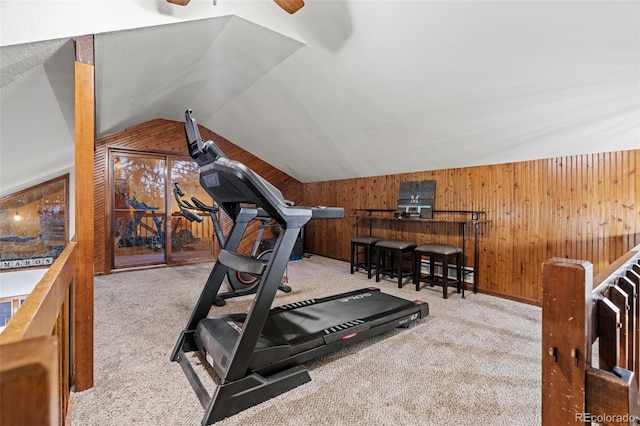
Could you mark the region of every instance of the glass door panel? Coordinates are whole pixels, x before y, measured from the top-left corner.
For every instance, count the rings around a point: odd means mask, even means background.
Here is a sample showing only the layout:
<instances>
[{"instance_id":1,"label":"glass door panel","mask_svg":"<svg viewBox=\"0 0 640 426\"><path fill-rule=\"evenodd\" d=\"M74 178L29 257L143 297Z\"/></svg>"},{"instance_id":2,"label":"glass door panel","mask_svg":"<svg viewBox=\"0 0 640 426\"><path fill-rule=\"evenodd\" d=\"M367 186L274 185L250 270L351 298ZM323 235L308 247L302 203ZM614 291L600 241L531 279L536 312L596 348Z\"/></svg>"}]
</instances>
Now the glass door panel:
<instances>
[{"instance_id":1,"label":"glass door panel","mask_svg":"<svg viewBox=\"0 0 640 426\"><path fill-rule=\"evenodd\" d=\"M114 268L120 268L165 263L166 235L165 223L166 187L166 160L164 156L156 156L138 155L126 153L112 153L111 158L113 182L114 229L113 250Z\"/></svg>"},{"instance_id":2,"label":"glass door panel","mask_svg":"<svg viewBox=\"0 0 640 426\"><path fill-rule=\"evenodd\" d=\"M170 159L170 168L172 199L171 204L171 256L171 262L183 262L187 260L213 260L214 234L213 221L207 212L195 212L203 218L203 222L191 221L180 215L180 210L173 194L176 183L184 194L181 198L193 205L192 197L196 198L206 205L213 205L212 199L199 184L199 166L193 160Z\"/></svg>"}]
</instances>

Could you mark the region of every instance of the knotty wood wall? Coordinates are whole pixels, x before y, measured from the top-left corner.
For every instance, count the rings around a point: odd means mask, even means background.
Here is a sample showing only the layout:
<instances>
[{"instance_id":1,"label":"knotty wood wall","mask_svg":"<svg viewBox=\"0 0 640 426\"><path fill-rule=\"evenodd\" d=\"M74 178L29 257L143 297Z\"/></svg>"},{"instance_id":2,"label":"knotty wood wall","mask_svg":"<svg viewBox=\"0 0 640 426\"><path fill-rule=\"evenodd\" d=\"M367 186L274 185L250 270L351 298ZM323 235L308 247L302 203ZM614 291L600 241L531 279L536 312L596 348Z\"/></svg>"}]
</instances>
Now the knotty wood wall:
<instances>
[{"instance_id":1,"label":"knotty wood wall","mask_svg":"<svg viewBox=\"0 0 640 426\"><path fill-rule=\"evenodd\" d=\"M348 261L350 238L355 235L355 221L351 213L358 208L395 209L401 181L436 179L436 210L482 210L490 224L480 225L479 291L536 304L541 302L541 264L552 256L586 260L592 263L596 274L603 268L640 243L640 175L638 170L640 150L585 155L476 167L440 170L303 184L299 182L205 128L200 127L203 138L214 140L229 157L245 163L281 190L285 196L299 204L337 206L345 208L345 218L340 220L311 221L305 229L305 251ZM107 151L112 148L187 156L183 123L160 119L144 123L97 141L95 157L95 273L109 273L111 268L111 242L108 238ZM407 239L420 243L429 241L462 244L458 228L451 225L404 223L399 227L393 222L381 222L373 231L385 237ZM466 242L468 250L466 265L473 265L472 241L469 237Z\"/></svg>"},{"instance_id":2,"label":"knotty wood wall","mask_svg":"<svg viewBox=\"0 0 640 426\"><path fill-rule=\"evenodd\" d=\"M110 149L128 150L132 151L183 156L189 160L184 132L184 123L161 119L157 119L129 128L122 132L97 140L94 165L95 216L94 220L95 242L95 254L94 258L96 274L107 274L111 272L112 254L110 233L112 229L110 225L111 218L110 207L112 187L108 171L108 154ZM303 184L200 125L200 131L204 140L213 140L224 152L230 158L244 163L280 189L285 197L297 203L302 202ZM253 242L248 239L239 251L248 253ZM222 219L226 234L230 227L229 221Z\"/></svg>"},{"instance_id":3,"label":"knotty wood wall","mask_svg":"<svg viewBox=\"0 0 640 426\"><path fill-rule=\"evenodd\" d=\"M596 273L640 243L640 208L637 201L640 196L640 150L576 156L485 166L421 172L304 184L304 204L345 207L345 218L341 220L313 221L306 228L306 251L348 261L350 238L355 235L355 220L351 216L354 208L395 209L401 181L436 179L435 208L439 210L483 210L491 224L481 225L479 280L479 291L536 304L541 302L541 264L551 257L575 258L592 262ZM459 244L461 240L455 229L438 226L411 224L399 226L387 222L377 227L373 232L388 238L408 239L420 243L429 241ZM466 265L471 265L473 260L467 257Z\"/></svg>"}]
</instances>

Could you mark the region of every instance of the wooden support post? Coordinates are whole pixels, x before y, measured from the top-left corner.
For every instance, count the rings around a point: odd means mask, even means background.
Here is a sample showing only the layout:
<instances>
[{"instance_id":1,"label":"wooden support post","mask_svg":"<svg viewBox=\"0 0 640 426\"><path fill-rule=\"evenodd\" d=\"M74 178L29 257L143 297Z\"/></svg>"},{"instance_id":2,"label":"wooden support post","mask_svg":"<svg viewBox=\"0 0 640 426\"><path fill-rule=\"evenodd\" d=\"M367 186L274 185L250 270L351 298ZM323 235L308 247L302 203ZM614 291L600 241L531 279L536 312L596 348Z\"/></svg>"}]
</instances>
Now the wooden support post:
<instances>
[{"instance_id":1,"label":"wooden support post","mask_svg":"<svg viewBox=\"0 0 640 426\"><path fill-rule=\"evenodd\" d=\"M95 106L93 52L93 35L75 38L76 51L75 76L75 201L76 232L75 237L78 244L76 281L72 286L73 349L72 347L73 367L72 374L76 392L93 387L93 371L94 353L93 336L94 318L93 313L94 303L94 195L93 176L95 137Z\"/></svg>"},{"instance_id":2,"label":"wooden support post","mask_svg":"<svg viewBox=\"0 0 640 426\"><path fill-rule=\"evenodd\" d=\"M592 265L588 262L554 258L543 264L542 333L542 406L542 425L575 425L585 410L585 364L591 360L591 342L587 342L587 338L590 334L591 323L584 312L591 312L591 293L593 285L593 276Z\"/></svg>"}]
</instances>

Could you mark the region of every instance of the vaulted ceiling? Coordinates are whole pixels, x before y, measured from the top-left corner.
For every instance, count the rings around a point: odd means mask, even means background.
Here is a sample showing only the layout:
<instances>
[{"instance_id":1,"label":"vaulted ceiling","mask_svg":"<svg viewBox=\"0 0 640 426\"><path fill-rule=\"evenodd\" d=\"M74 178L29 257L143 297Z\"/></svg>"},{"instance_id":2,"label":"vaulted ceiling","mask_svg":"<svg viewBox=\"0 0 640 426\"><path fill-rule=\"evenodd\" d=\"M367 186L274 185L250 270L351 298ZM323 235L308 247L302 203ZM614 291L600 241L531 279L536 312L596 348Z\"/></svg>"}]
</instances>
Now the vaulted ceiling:
<instances>
[{"instance_id":1,"label":"vaulted ceiling","mask_svg":"<svg viewBox=\"0 0 640 426\"><path fill-rule=\"evenodd\" d=\"M0 193L73 165L73 36L95 33L96 109L98 138L155 118L183 121L184 110L191 107L198 122L301 181L308 182L519 161L560 156L640 148L640 2L556 1L431 1L307 0L303 9L289 16L270 1L217 0L218 5L195 0L185 7L171 5L162 0L115 2L95 0L88 2L3 1L1 5L0 62Z\"/></svg>"}]
</instances>

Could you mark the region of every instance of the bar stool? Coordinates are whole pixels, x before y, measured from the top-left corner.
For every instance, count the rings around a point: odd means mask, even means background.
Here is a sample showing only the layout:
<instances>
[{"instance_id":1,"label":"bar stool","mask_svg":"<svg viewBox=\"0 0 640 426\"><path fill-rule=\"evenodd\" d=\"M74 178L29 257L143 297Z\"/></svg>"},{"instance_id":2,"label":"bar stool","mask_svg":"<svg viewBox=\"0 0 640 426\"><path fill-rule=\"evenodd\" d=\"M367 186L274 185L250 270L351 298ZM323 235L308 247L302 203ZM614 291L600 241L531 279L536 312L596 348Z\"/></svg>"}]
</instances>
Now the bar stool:
<instances>
[{"instance_id":1,"label":"bar stool","mask_svg":"<svg viewBox=\"0 0 640 426\"><path fill-rule=\"evenodd\" d=\"M412 270L406 271L403 270L403 262L405 253L411 253L416 246L415 243L409 241L390 239L392 240L380 240L375 245L375 251L377 259L376 268L376 282L380 282L380 275L387 275L391 277L397 276L398 282L398 288L402 288L402 278L406 276L413 276ZM385 268L383 262L388 256L390 260Z\"/></svg>"},{"instance_id":2,"label":"bar stool","mask_svg":"<svg viewBox=\"0 0 640 426\"><path fill-rule=\"evenodd\" d=\"M448 286L451 284L456 284L458 293L462 292L462 298L464 298L465 286L463 279L463 254L462 249L448 244L429 243L415 247L413 254L413 282L416 287L416 291L420 290L422 278L421 267L422 257L429 257L429 276L425 279L431 286L438 285L442 285L443 289L443 298L448 298ZM456 281L450 281L448 277L449 263L451 260L455 260L456 270ZM435 273L435 261L441 262L442 268L442 277L437 277Z\"/></svg>"},{"instance_id":3,"label":"bar stool","mask_svg":"<svg viewBox=\"0 0 640 426\"><path fill-rule=\"evenodd\" d=\"M377 242L383 239L381 237L373 236L357 236L351 239L351 254L350 258L351 264L351 268L350 273L353 274L361 267L367 271L369 280L372 276L372 271L373 267L372 260L373 248L376 242ZM360 263L360 258L364 253L364 260ZM360 251L360 247L365 250Z\"/></svg>"}]
</instances>

